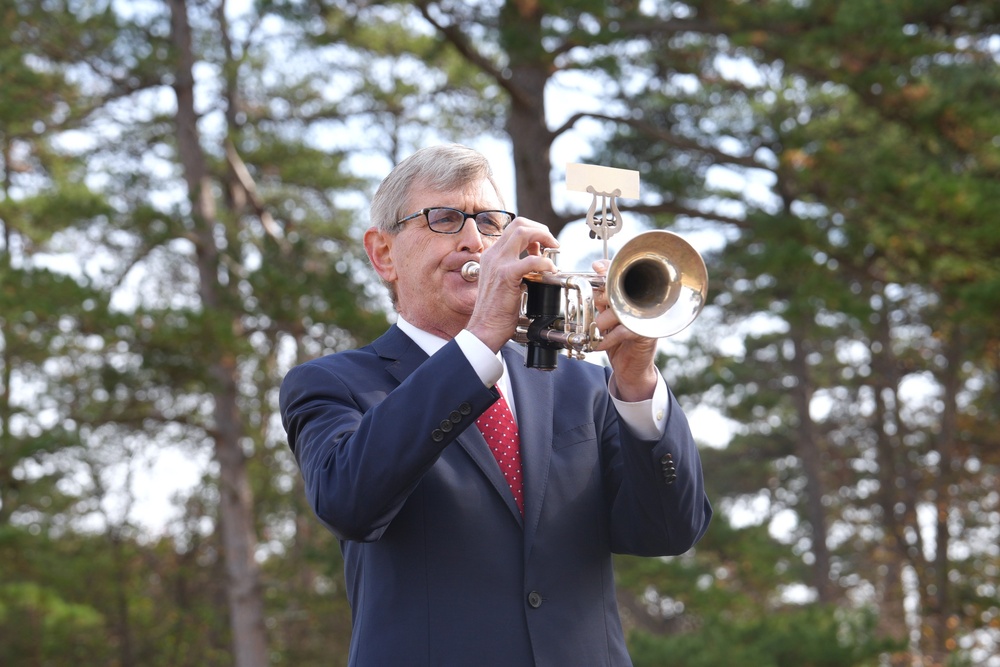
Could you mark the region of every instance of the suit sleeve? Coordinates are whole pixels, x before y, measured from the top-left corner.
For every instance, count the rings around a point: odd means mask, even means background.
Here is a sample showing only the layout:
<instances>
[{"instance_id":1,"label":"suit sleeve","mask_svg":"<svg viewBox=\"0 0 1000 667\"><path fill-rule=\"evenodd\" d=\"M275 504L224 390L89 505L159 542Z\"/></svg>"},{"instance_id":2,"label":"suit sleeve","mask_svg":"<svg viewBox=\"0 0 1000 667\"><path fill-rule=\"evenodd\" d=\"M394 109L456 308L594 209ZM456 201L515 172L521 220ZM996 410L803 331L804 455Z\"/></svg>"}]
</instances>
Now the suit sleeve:
<instances>
[{"instance_id":1,"label":"suit sleeve","mask_svg":"<svg viewBox=\"0 0 1000 667\"><path fill-rule=\"evenodd\" d=\"M316 515L340 540L377 541L421 479L447 447L497 398L484 386L453 340L397 385L390 377L380 381L376 376L387 371L371 362L351 363L359 357L335 355L298 366L288 373L281 386L280 405L282 420L292 450L302 472L307 498ZM445 421L451 425L446 431L442 426Z\"/></svg>"},{"instance_id":2,"label":"suit sleeve","mask_svg":"<svg viewBox=\"0 0 1000 667\"><path fill-rule=\"evenodd\" d=\"M712 508L705 492L701 460L684 412L669 389L667 416L663 435L657 440L643 440L634 435L612 409L603 434L608 462L605 469L611 514L610 524L612 547L615 552L647 556L680 554L689 550L705 533L712 517Z\"/></svg>"}]
</instances>

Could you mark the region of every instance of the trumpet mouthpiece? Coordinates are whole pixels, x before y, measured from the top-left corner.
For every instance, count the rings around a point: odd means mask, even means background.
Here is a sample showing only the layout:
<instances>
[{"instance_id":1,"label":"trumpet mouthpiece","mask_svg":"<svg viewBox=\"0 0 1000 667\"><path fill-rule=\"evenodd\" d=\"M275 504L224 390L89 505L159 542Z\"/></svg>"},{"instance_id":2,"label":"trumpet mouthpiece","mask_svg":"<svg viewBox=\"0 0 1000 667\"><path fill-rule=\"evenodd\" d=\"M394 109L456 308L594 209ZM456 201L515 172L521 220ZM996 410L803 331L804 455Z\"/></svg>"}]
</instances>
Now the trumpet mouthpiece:
<instances>
[{"instance_id":1,"label":"trumpet mouthpiece","mask_svg":"<svg viewBox=\"0 0 1000 667\"><path fill-rule=\"evenodd\" d=\"M462 266L461 273L462 277L467 281L474 282L478 280L480 271L480 264L475 261L470 261Z\"/></svg>"}]
</instances>

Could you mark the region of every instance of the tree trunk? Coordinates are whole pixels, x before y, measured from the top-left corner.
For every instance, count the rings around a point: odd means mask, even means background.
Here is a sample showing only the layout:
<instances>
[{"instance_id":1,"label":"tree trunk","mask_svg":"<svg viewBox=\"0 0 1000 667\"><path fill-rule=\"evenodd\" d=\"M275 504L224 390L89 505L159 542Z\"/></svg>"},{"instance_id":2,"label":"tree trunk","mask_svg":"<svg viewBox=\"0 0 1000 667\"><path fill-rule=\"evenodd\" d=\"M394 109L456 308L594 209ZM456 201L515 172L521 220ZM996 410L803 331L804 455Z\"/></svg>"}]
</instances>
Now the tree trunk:
<instances>
[{"instance_id":1,"label":"tree trunk","mask_svg":"<svg viewBox=\"0 0 1000 667\"><path fill-rule=\"evenodd\" d=\"M817 592L818 600L823 603L831 603L836 600L830 582L830 555L827 543L827 524L823 501L825 488L821 474L820 450L815 425L809 413L813 390L806 358L804 337L801 332L793 329L791 335L794 346L792 366L797 383L792 396L798 418L797 452L807 481L806 490L806 515L810 524L812 540L812 549L815 559L812 569L812 582Z\"/></svg>"},{"instance_id":2,"label":"tree trunk","mask_svg":"<svg viewBox=\"0 0 1000 667\"><path fill-rule=\"evenodd\" d=\"M510 60L507 78L502 82L511 97L510 109L505 130L511 139L516 183L516 205L518 213L547 225L554 236L558 236L565 223L557 219L552 203L551 188L551 148L554 137L547 124L545 106L545 88L553 70L549 55L542 48L542 18L546 10L539 3L522 0L511 0L501 13L501 31Z\"/></svg>"},{"instance_id":3,"label":"tree trunk","mask_svg":"<svg viewBox=\"0 0 1000 667\"><path fill-rule=\"evenodd\" d=\"M212 383L215 457L220 467L220 498L219 513L227 581L227 592L235 667L267 667L268 655L259 568L254 557L257 541L254 527L252 498L241 441L242 429L238 401L236 356L222 347L207 370ZM172 19L172 40L175 51L175 88L177 100L177 133L178 149L191 201L199 279L199 292L204 312L218 315L224 312L223 286L219 282L220 263L214 232L218 223L207 162L201 147L194 102L193 52L186 0L169 0Z\"/></svg>"},{"instance_id":4,"label":"tree trunk","mask_svg":"<svg viewBox=\"0 0 1000 667\"><path fill-rule=\"evenodd\" d=\"M548 77L539 64L527 63L512 67L512 84L520 91L521 95L513 96L506 130L511 138L516 182L516 204L518 213L547 225L554 236L558 236L564 226L563 222L557 219L552 203L551 184L551 163L550 154L553 138L545 119L544 90Z\"/></svg>"},{"instance_id":5,"label":"tree trunk","mask_svg":"<svg viewBox=\"0 0 1000 667\"><path fill-rule=\"evenodd\" d=\"M903 573L909 563L920 577L919 563L910 558L910 548L904 535L908 521L919 538L920 532L916 522L916 490L912 487L913 479L898 451L901 447L901 431L904 427L899 412L899 401L896 392L900 381L898 366L894 360L890 326L887 313L882 311L873 331L873 344L872 365L874 409L873 419L879 487L877 502L881 511L884 536L881 543L875 550L874 565L878 568L880 588L877 602L880 610L878 628L883 635L903 640L908 638L909 629L906 622L905 596ZM898 653L889 657L891 667L903 667L911 663L910 653ZM890 434L890 427L895 428L894 436Z\"/></svg>"},{"instance_id":6,"label":"tree trunk","mask_svg":"<svg viewBox=\"0 0 1000 667\"><path fill-rule=\"evenodd\" d=\"M10 422L14 411L11 403L13 372L13 359L5 330L8 325L6 317L0 315L0 527L6 527L16 505L17 481L14 477L12 467L17 458L13 450L15 440L10 431ZM10 164L10 149L8 139L4 136L0 141L0 159L5 166L0 187L0 195L5 201L9 198L10 182L10 173L6 166ZM3 252L0 256L0 269L5 269L11 266L11 248L12 232L8 221L3 222Z\"/></svg>"},{"instance_id":7,"label":"tree trunk","mask_svg":"<svg viewBox=\"0 0 1000 667\"><path fill-rule=\"evenodd\" d=\"M945 351L945 366L938 378L941 384L943 409L936 447L940 458L938 469L939 473L935 501L937 512L933 576L928 578L928 583L934 586L933 592L927 594L929 632L924 635L929 640L926 653L945 665L954 648L949 620L954 610L950 609L949 549L950 543L950 518L952 505L950 488L954 481L955 442L958 437L958 412L957 395L961 388L959 369L962 346L956 327L952 327Z\"/></svg>"}]
</instances>

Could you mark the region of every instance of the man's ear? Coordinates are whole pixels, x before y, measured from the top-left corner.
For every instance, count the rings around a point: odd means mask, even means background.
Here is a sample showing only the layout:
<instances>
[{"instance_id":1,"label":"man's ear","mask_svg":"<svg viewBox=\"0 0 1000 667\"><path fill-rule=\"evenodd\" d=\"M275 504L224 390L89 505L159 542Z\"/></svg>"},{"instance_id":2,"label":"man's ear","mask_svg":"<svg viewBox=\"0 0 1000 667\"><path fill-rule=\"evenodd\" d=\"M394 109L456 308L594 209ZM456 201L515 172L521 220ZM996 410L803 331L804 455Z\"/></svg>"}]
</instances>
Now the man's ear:
<instances>
[{"instance_id":1,"label":"man's ear","mask_svg":"<svg viewBox=\"0 0 1000 667\"><path fill-rule=\"evenodd\" d=\"M394 236L378 229L374 226L365 231L364 238L364 247L373 267L384 282L389 283L396 281L396 272L392 254L392 247Z\"/></svg>"}]
</instances>

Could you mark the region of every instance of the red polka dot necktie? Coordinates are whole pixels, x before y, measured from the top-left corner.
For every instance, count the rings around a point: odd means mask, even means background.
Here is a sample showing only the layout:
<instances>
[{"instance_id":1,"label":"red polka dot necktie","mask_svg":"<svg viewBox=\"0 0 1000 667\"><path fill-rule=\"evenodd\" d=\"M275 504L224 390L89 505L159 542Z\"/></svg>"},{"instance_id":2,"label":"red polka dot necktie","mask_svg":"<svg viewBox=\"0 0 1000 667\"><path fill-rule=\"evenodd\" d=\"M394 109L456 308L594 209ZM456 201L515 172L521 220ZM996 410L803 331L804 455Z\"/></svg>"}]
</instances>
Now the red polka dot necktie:
<instances>
[{"instance_id":1,"label":"red polka dot necktie","mask_svg":"<svg viewBox=\"0 0 1000 667\"><path fill-rule=\"evenodd\" d=\"M523 480L519 447L520 442L516 423L507 402L501 392L498 400L478 418L476 422L508 483L517 505L522 514L524 510L523 491Z\"/></svg>"}]
</instances>

